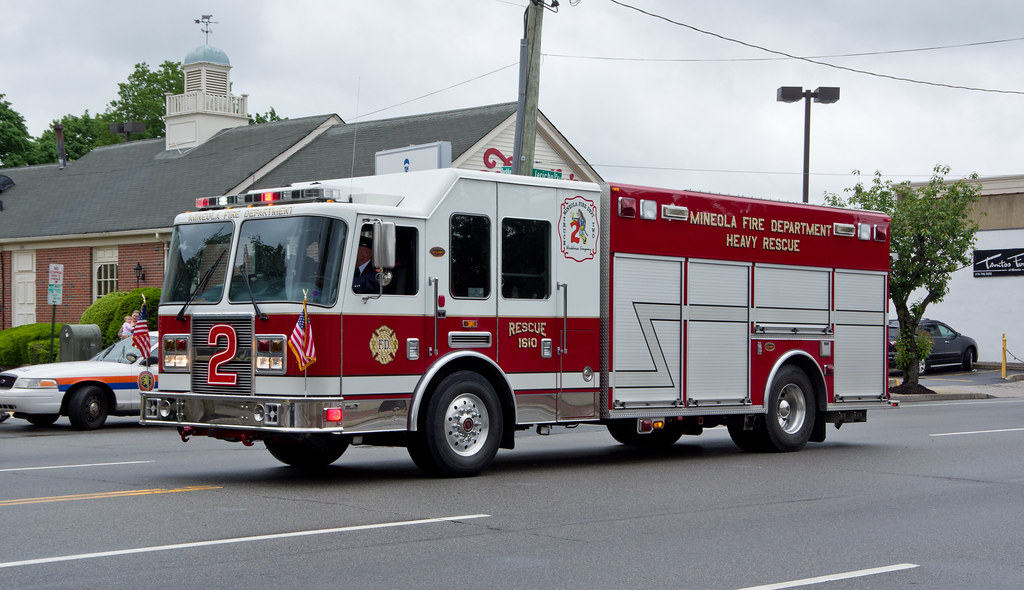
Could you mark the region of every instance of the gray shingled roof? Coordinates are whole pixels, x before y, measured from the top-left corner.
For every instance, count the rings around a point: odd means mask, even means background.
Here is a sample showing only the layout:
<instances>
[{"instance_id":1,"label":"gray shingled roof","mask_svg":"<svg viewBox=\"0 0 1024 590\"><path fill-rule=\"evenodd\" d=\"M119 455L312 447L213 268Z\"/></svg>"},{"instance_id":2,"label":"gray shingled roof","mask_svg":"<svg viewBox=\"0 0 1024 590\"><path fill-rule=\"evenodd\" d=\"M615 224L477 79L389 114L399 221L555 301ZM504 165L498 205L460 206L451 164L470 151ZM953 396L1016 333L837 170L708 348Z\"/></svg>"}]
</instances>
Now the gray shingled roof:
<instances>
[{"instance_id":1,"label":"gray shingled roof","mask_svg":"<svg viewBox=\"0 0 1024 590\"><path fill-rule=\"evenodd\" d=\"M0 239L83 234L169 227L175 215L194 206L195 197L222 194L242 182L256 170L309 134L331 115L324 115L224 130L204 144L185 152L165 151L165 139L142 140L96 148L61 171L54 165L0 169L15 182L15 186L0 193L4 208L0 213Z\"/></svg>"},{"instance_id":2,"label":"gray shingled roof","mask_svg":"<svg viewBox=\"0 0 1024 590\"><path fill-rule=\"evenodd\" d=\"M193 207L195 197L224 194L313 131L334 115L321 115L224 130L200 146L184 152L166 151L164 139L143 140L96 148L61 171L54 165L1 169L16 185L0 193L0 239L84 234L170 227L176 214ZM515 102L475 108L333 126L263 178L253 188L280 186L303 181L373 174L375 151L442 140L451 142L454 160L516 111ZM353 143L356 156L353 169Z\"/></svg>"},{"instance_id":3,"label":"gray shingled roof","mask_svg":"<svg viewBox=\"0 0 1024 590\"><path fill-rule=\"evenodd\" d=\"M450 141L453 161L473 146L505 120L516 113L516 103L503 103L494 105L374 121L351 123L330 128L305 148L250 188L272 188L310 180L368 176L374 174L374 154L379 151L440 141Z\"/></svg>"}]
</instances>

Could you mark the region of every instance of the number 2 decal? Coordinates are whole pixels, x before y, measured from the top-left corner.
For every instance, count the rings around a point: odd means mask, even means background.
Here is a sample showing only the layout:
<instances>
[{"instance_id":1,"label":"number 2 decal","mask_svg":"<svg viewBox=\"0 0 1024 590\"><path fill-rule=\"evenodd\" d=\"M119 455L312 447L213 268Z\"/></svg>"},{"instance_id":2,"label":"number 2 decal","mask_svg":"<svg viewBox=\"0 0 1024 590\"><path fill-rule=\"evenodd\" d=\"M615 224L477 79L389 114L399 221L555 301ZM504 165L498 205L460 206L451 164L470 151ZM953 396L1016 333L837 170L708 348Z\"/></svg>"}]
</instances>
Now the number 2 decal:
<instances>
[{"instance_id":1,"label":"number 2 decal","mask_svg":"<svg viewBox=\"0 0 1024 590\"><path fill-rule=\"evenodd\" d=\"M233 326L226 324L216 324L209 330L208 345L217 347L222 336L226 341L226 348L212 355L209 360L208 376L207 383L213 385L236 385L238 374L219 371L222 365L234 359L237 349L237 336Z\"/></svg>"}]
</instances>

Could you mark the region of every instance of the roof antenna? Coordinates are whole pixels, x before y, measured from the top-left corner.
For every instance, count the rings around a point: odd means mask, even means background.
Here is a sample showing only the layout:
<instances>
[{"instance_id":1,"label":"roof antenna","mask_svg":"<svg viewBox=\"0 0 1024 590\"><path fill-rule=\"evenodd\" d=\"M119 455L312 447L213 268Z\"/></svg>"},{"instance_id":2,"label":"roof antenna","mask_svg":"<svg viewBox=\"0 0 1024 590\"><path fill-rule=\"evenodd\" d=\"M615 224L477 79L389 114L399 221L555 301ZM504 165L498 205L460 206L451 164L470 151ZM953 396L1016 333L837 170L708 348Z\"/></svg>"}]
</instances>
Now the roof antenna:
<instances>
[{"instance_id":1,"label":"roof antenna","mask_svg":"<svg viewBox=\"0 0 1024 590\"><path fill-rule=\"evenodd\" d=\"M219 24L219 21L211 21L212 15L202 15L200 19L195 19L194 22L201 25L201 32L205 33L206 40L206 44L209 45L209 35L212 31L210 27L211 24Z\"/></svg>"}]
</instances>

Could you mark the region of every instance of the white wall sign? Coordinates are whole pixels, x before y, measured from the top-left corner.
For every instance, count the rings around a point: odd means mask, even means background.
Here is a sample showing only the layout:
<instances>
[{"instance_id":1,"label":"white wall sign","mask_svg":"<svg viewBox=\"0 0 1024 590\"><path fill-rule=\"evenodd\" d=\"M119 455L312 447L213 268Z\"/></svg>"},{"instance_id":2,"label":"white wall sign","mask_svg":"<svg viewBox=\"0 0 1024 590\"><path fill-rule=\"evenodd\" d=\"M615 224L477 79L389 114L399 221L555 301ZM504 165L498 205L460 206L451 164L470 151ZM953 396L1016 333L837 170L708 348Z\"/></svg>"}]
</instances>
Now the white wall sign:
<instances>
[{"instance_id":1,"label":"white wall sign","mask_svg":"<svg viewBox=\"0 0 1024 590\"><path fill-rule=\"evenodd\" d=\"M451 167L451 143L446 141L440 141L432 143L380 151L375 154L375 174L379 175L445 168Z\"/></svg>"}]
</instances>

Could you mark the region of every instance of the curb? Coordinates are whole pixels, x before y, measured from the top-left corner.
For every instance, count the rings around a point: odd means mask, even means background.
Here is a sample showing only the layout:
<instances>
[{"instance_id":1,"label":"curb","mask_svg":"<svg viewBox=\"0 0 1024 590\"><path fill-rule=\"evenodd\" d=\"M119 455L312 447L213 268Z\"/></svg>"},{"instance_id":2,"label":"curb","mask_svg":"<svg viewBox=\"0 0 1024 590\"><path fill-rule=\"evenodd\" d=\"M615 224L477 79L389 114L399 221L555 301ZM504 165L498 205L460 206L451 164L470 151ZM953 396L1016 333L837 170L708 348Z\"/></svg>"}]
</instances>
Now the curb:
<instances>
[{"instance_id":1,"label":"curb","mask_svg":"<svg viewBox=\"0 0 1024 590\"><path fill-rule=\"evenodd\" d=\"M999 397L984 393L972 392L951 392L949 393L919 394L890 394L890 399L901 403L912 402L939 401L949 401L979 399L987 399Z\"/></svg>"}]
</instances>

